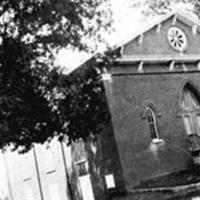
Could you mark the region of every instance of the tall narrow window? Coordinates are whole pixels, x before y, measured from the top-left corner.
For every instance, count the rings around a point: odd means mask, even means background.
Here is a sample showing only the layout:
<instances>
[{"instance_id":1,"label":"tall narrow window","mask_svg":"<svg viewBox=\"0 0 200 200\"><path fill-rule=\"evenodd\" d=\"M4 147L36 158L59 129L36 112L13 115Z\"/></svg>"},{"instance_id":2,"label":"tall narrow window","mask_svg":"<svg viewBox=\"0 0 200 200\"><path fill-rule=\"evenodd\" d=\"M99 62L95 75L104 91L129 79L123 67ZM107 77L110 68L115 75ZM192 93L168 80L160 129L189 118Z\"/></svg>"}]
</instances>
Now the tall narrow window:
<instances>
[{"instance_id":1,"label":"tall narrow window","mask_svg":"<svg viewBox=\"0 0 200 200\"><path fill-rule=\"evenodd\" d=\"M149 127L150 133L151 133L151 137L154 141L154 139L159 139L157 127L156 122L155 114L151 107L148 106L146 109L146 115Z\"/></svg>"},{"instance_id":2,"label":"tall narrow window","mask_svg":"<svg viewBox=\"0 0 200 200\"><path fill-rule=\"evenodd\" d=\"M190 144L190 148L193 153L196 152L200 152L200 106L199 95L198 93L192 85L188 84L187 83L183 90L181 101L182 113L183 120L185 128L185 130L188 136L188 140Z\"/></svg>"},{"instance_id":3,"label":"tall narrow window","mask_svg":"<svg viewBox=\"0 0 200 200\"><path fill-rule=\"evenodd\" d=\"M194 88L193 90L190 85L186 85L183 90L181 104L182 109L183 113L183 120L185 127L187 135L199 135L200 137L200 104L198 100L198 95L197 97L196 92L193 92Z\"/></svg>"},{"instance_id":4,"label":"tall narrow window","mask_svg":"<svg viewBox=\"0 0 200 200\"><path fill-rule=\"evenodd\" d=\"M89 164L87 152L85 148L85 143L83 140L79 139L80 140L75 143L73 143L73 158L75 162L76 169L78 177L78 179L80 187L81 190L80 190L82 197L83 200L94 200L94 193L93 191L91 179L89 171Z\"/></svg>"},{"instance_id":5,"label":"tall narrow window","mask_svg":"<svg viewBox=\"0 0 200 200\"><path fill-rule=\"evenodd\" d=\"M88 171L89 165L87 155L87 153L85 149L85 144L83 140L79 139L80 140L74 143L73 144L73 155L75 163L78 176L88 175L86 174L90 173Z\"/></svg>"},{"instance_id":6,"label":"tall narrow window","mask_svg":"<svg viewBox=\"0 0 200 200\"><path fill-rule=\"evenodd\" d=\"M191 119L190 115L186 115L186 113L183 117L183 120L185 127L187 135L192 135L194 132L192 126Z\"/></svg>"}]
</instances>

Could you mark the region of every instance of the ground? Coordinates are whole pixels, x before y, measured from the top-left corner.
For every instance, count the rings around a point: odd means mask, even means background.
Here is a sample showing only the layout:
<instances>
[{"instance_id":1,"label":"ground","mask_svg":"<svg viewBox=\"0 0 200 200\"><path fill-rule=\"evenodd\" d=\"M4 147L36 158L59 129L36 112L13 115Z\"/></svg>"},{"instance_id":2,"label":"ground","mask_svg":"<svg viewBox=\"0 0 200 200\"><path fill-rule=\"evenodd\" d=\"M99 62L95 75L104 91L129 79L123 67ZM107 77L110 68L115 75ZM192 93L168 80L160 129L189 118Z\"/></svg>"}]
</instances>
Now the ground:
<instances>
[{"instance_id":1,"label":"ground","mask_svg":"<svg viewBox=\"0 0 200 200\"><path fill-rule=\"evenodd\" d=\"M137 193L127 194L126 196L114 198L113 200L194 200L199 200L200 198L200 190L185 193L187 192L182 193L164 192L151 192ZM199 199L196 198L199 197Z\"/></svg>"},{"instance_id":2,"label":"ground","mask_svg":"<svg viewBox=\"0 0 200 200\"><path fill-rule=\"evenodd\" d=\"M113 200L200 200L200 167L193 167L193 168L183 171L165 176L144 182L134 188L125 195L116 198L116 197L110 198Z\"/></svg>"}]
</instances>

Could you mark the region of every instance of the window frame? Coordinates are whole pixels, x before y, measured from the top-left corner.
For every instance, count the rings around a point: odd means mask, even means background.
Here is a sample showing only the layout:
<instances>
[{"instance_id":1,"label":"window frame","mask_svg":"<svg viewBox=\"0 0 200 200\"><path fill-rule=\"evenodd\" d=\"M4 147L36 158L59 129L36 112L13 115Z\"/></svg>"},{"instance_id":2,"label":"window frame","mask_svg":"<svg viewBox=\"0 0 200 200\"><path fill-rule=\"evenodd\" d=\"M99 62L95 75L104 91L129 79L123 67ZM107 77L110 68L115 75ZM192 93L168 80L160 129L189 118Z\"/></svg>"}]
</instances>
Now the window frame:
<instances>
[{"instance_id":1,"label":"window frame","mask_svg":"<svg viewBox=\"0 0 200 200\"><path fill-rule=\"evenodd\" d=\"M155 111L149 106L147 106L145 110L148 126L152 141L152 143L156 144L158 143L162 143L163 141L164 140L160 139L158 131L156 118L155 113Z\"/></svg>"},{"instance_id":2,"label":"window frame","mask_svg":"<svg viewBox=\"0 0 200 200\"><path fill-rule=\"evenodd\" d=\"M183 88L181 101L182 117L185 129L187 136L195 135L199 135L200 137L200 125L199 121L200 115L200 104L198 94L196 90L192 88L187 85ZM185 95L190 95L191 99L194 103L194 105L197 104L197 107L192 108L184 107L185 103L184 104L184 99L187 99L183 96ZM185 121L186 118L188 118L188 124L189 126L187 128ZM192 107L192 103L191 101L191 105ZM188 131L190 128L190 132Z\"/></svg>"}]
</instances>

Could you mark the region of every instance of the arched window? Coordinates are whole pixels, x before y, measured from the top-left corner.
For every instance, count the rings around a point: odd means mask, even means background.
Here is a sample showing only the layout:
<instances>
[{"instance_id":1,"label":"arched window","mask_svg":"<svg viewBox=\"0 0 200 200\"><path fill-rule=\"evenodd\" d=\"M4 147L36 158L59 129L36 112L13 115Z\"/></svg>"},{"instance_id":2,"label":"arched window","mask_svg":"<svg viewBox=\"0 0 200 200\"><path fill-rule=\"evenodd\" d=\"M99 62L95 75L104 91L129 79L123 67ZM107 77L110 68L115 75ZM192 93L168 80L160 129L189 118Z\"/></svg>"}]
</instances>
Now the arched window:
<instances>
[{"instance_id":1,"label":"arched window","mask_svg":"<svg viewBox=\"0 0 200 200\"><path fill-rule=\"evenodd\" d=\"M186 132L188 136L192 135L196 135L200 136L200 108L199 97L197 91L190 85L186 85L183 90L181 101L181 105L183 113L183 121L185 126Z\"/></svg>"},{"instance_id":2,"label":"arched window","mask_svg":"<svg viewBox=\"0 0 200 200\"><path fill-rule=\"evenodd\" d=\"M145 112L146 112L147 121L148 121L149 128L151 135L152 140L159 139L159 137L157 127L156 121L155 114L152 108L148 106L149 107L147 107Z\"/></svg>"}]
</instances>

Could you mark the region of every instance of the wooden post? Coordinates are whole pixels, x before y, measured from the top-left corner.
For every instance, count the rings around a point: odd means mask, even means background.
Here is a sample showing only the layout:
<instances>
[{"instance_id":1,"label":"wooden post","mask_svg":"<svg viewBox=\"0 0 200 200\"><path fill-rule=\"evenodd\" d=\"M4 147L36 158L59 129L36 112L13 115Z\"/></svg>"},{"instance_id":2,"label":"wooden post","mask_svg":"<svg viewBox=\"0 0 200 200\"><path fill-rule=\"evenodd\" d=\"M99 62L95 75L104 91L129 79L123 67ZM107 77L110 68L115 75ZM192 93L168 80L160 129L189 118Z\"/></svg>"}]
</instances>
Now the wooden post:
<instances>
[{"instance_id":1,"label":"wooden post","mask_svg":"<svg viewBox=\"0 0 200 200\"><path fill-rule=\"evenodd\" d=\"M34 159L36 171L37 177L39 188L41 200L44 200L44 197L42 188L40 175L39 168L38 164L37 157L35 149L35 148L34 146L33 151Z\"/></svg>"},{"instance_id":2,"label":"wooden post","mask_svg":"<svg viewBox=\"0 0 200 200\"><path fill-rule=\"evenodd\" d=\"M65 173L66 183L66 193L67 197L69 197L71 199L73 195L72 192L72 191L69 180L68 172L67 168L67 164L65 154L63 143L64 142L60 142L61 148L61 150L63 161Z\"/></svg>"},{"instance_id":3,"label":"wooden post","mask_svg":"<svg viewBox=\"0 0 200 200\"><path fill-rule=\"evenodd\" d=\"M6 154L1 151L3 158L4 166L6 174L7 184L8 184L8 188L9 192L8 190L11 200L14 200L12 192L12 189L10 179L9 170L6 157L5 155Z\"/></svg>"}]
</instances>

